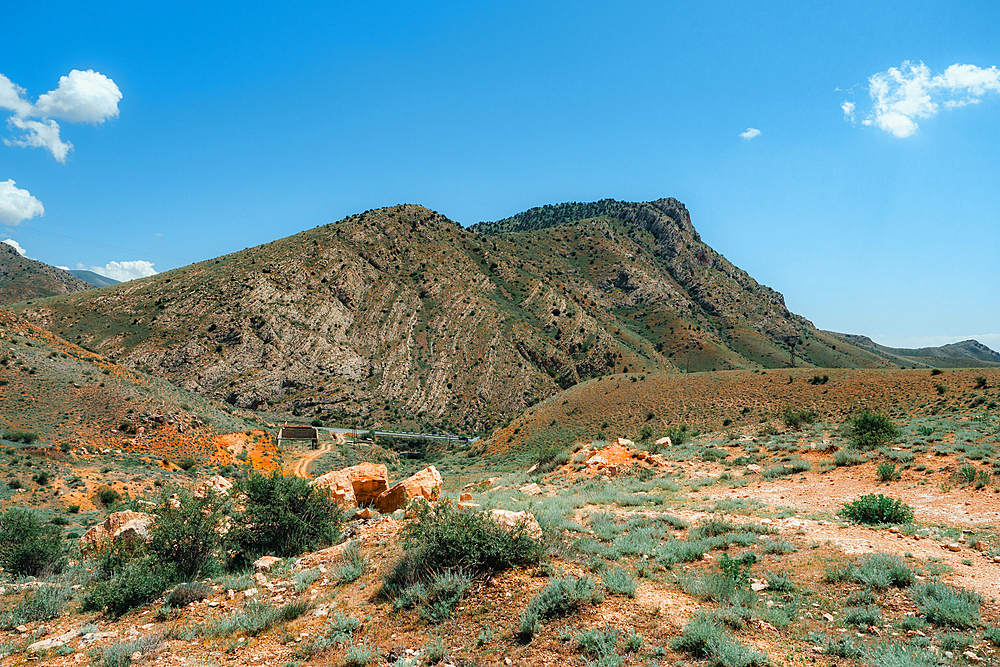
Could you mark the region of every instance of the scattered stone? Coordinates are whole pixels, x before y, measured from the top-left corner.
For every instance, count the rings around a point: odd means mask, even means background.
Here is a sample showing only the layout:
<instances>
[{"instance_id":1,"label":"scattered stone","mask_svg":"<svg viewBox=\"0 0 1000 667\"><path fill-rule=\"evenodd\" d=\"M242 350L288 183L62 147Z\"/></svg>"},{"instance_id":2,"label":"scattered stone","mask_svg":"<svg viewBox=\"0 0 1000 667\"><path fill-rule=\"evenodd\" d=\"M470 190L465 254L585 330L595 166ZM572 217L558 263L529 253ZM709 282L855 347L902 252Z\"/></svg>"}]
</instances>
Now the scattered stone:
<instances>
[{"instance_id":1,"label":"scattered stone","mask_svg":"<svg viewBox=\"0 0 1000 667\"><path fill-rule=\"evenodd\" d=\"M327 491L332 499L340 505L347 508L370 505L388 489L388 473L385 465L366 462L336 471L331 471L311 481L310 485L318 487Z\"/></svg>"},{"instance_id":2,"label":"scattered stone","mask_svg":"<svg viewBox=\"0 0 1000 667\"><path fill-rule=\"evenodd\" d=\"M369 507L364 508L359 510L354 514L355 519L360 519L367 520L373 518L376 512Z\"/></svg>"},{"instance_id":3,"label":"scattered stone","mask_svg":"<svg viewBox=\"0 0 1000 667\"><path fill-rule=\"evenodd\" d=\"M542 531L535 517L529 511L514 512L509 510L497 509L493 509L490 515L493 520L498 524L509 529L514 529L523 525L525 530L528 535L534 538L541 537Z\"/></svg>"},{"instance_id":4,"label":"scattered stone","mask_svg":"<svg viewBox=\"0 0 1000 667\"><path fill-rule=\"evenodd\" d=\"M473 497L471 493L462 493L459 498L460 502L466 502L470 501L474 498Z\"/></svg>"},{"instance_id":5,"label":"scattered stone","mask_svg":"<svg viewBox=\"0 0 1000 667\"><path fill-rule=\"evenodd\" d=\"M246 598L252 598L258 596L258 589L254 587L246 590L243 593Z\"/></svg>"},{"instance_id":6,"label":"scattered stone","mask_svg":"<svg viewBox=\"0 0 1000 667\"><path fill-rule=\"evenodd\" d=\"M974 543L973 548L978 551L984 552L989 550L989 545L985 542L980 540Z\"/></svg>"},{"instance_id":7,"label":"scattered stone","mask_svg":"<svg viewBox=\"0 0 1000 667\"><path fill-rule=\"evenodd\" d=\"M963 656L967 658L970 662L981 662L983 659L976 654L976 653L971 650L967 650L963 652Z\"/></svg>"},{"instance_id":8,"label":"scattered stone","mask_svg":"<svg viewBox=\"0 0 1000 667\"><path fill-rule=\"evenodd\" d=\"M233 483L218 474L204 481L197 486L194 492L194 496L198 498L203 498L210 492L221 498L228 497L233 487Z\"/></svg>"},{"instance_id":9,"label":"scattered stone","mask_svg":"<svg viewBox=\"0 0 1000 667\"><path fill-rule=\"evenodd\" d=\"M266 576L263 572L254 572L253 578L256 584L263 587L268 584L268 580Z\"/></svg>"},{"instance_id":10,"label":"scattered stone","mask_svg":"<svg viewBox=\"0 0 1000 667\"><path fill-rule=\"evenodd\" d=\"M672 442L670 438L665 436L660 438L655 441L655 444L659 446L672 446Z\"/></svg>"},{"instance_id":11,"label":"scattered stone","mask_svg":"<svg viewBox=\"0 0 1000 667\"><path fill-rule=\"evenodd\" d=\"M519 488L519 491L524 494L534 496L543 494L540 486L536 483L531 483L526 485Z\"/></svg>"},{"instance_id":12,"label":"scattered stone","mask_svg":"<svg viewBox=\"0 0 1000 667\"><path fill-rule=\"evenodd\" d=\"M474 510L479 509L482 507L480 504L468 502L457 502L457 508L461 510Z\"/></svg>"},{"instance_id":13,"label":"scattered stone","mask_svg":"<svg viewBox=\"0 0 1000 667\"><path fill-rule=\"evenodd\" d=\"M126 510L110 514L103 523L88 530L79 540L81 552L85 554L91 554L101 551L106 547L112 544L132 544L141 541L146 542L149 538L148 529L154 517L146 513Z\"/></svg>"},{"instance_id":14,"label":"scattered stone","mask_svg":"<svg viewBox=\"0 0 1000 667\"><path fill-rule=\"evenodd\" d=\"M769 588L768 582L764 579L755 579L751 578L751 589L756 592L758 592Z\"/></svg>"},{"instance_id":15,"label":"scattered stone","mask_svg":"<svg viewBox=\"0 0 1000 667\"><path fill-rule=\"evenodd\" d=\"M253 564L254 571L258 573L270 571L273 566L281 562L280 558L272 556L263 556L255 561Z\"/></svg>"},{"instance_id":16,"label":"scattered stone","mask_svg":"<svg viewBox=\"0 0 1000 667\"><path fill-rule=\"evenodd\" d=\"M405 508L410 501L419 498L429 501L434 501L438 499L443 480L436 468L432 465L393 486L380 494L374 501L375 506L382 514L389 514L399 509Z\"/></svg>"},{"instance_id":17,"label":"scattered stone","mask_svg":"<svg viewBox=\"0 0 1000 667\"><path fill-rule=\"evenodd\" d=\"M946 547L948 551L955 552L960 552L961 550L961 545L958 543L949 543Z\"/></svg>"},{"instance_id":18,"label":"scattered stone","mask_svg":"<svg viewBox=\"0 0 1000 667\"><path fill-rule=\"evenodd\" d=\"M635 442L623 437L616 438L615 444L625 447L631 447L635 445Z\"/></svg>"},{"instance_id":19,"label":"scattered stone","mask_svg":"<svg viewBox=\"0 0 1000 667\"><path fill-rule=\"evenodd\" d=\"M746 467L747 471L752 472L759 472L762 470L762 466L755 464L748 464Z\"/></svg>"},{"instance_id":20,"label":"scattered stone","mask_svg":"<svg viewBox=\"0 0 1000 667\"><path fill-rule=\"evenodd\" d=\"M824 613L822 616L824 619L831 623L835 621L835 619L833 615L829 613Z\"/></svg>"}]
</instances>

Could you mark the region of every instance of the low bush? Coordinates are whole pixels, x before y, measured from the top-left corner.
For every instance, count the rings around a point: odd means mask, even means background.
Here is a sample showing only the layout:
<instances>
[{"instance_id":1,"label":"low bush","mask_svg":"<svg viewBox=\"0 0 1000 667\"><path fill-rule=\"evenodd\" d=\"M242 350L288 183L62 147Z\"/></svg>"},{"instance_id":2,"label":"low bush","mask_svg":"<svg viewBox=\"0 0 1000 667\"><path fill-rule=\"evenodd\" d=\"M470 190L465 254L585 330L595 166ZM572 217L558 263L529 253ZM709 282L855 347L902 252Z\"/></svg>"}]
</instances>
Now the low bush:
<instances>
[{"instance_id":1,"label":"low bush","mask_svg":"<svg viewBox=\"0 0 1000 667\"><path fill-rule=\"evenodd\" d=\"M765 554L780 555L789 554L797 551L795 546L786 540L778 538L780 539L767 539L763 541L762 549Z\"/></svg>"},{"instance_id":2,"label":"low bush","mask_svg":"<svg viewBox=\"0 0 1000 667\"><path fill-rule=\"evenodd\" d=\"M586 604L597 604L603 600L603 594L594 581L588 577L575 577L563 579L555 579L551 581L531 599L522 617L518 638L524 643L530 642L540 621L567 616Z\"/></svg>"},{"instance_id":3,"label":"low bush","mask_svg":"<svg viewBox=\"0 0 1000 667\"><path fill-rule=\"evenodd\" d=\"M421 601L420 612L421 619L429 623L437 624L451 617L460 600L472 583L472 577L459 571L446 571L434 574L428 580L424 597Z\"/></svg>"},{"instance_id":4,"label":"low bush","mask_svg":"<svg viewBox=\"0 0 1000 667\"><path fill-rule=\"evenodd\" d=\"M635 579L628 571L623 568L616 567L604 572L601 577L603 585L609 593L634 598L638 587L638 583Z\"/></svg>"},{"instance_id":5,"label":"low bush","mask_svg":"<svg viewBox=\"0 0 1000 667\"><path fill-rule=\"evenodd\" d=\"M881 610L878 606L872 605L868 605L861 607L851 607L843 610L843 620L845 624L854 626L865 629L879 625L882 619Z\"/></svg>"},{"instance_id":6,"label":"low bush","mask_svg":"<svg viewBox=\"0 0 1000 667\"><path fill-rule=\"evenodd\" d=\"M867 410L863 410L852 416L848 421L847 433L850 444L855 448L865 450L879 447L899 437L901 433L899 429L889 417L880 413L874 413Z\"/></svg>"},{"instance_id":7,"label":"low bush","mask_svg":"<svg viewBox=\"0 0 1000 667\"><path fill-rule=\"evenodd\" d=\"M108 550L100 569L103 579L96 582L85 595L83 603L84 610L102 611L115 618L123 615L134 608L153 601L161 595L176 578L176 571L168 565L163 563L148 555L134 557L130 554L125 554L112 548Z\"/></svg>"},{"instance_id":8,"label":"low bush","mask_svg":"<svg viewBox=\"0 0 1000 667\"><path fill-rule=\"evenodd\" d=\"M602 629L594 628L576 633L573 637L578 649L586 656L599 659L614 654L620 635L620 631L612 626L607 626Z\"/></svg>"},{"instance_id":9,"label":"low bush","mask_svg":"<svg viewBox=\"0 0 1000 667\"><path fill-rule=\"evenodd\" d=\"M190 580L221 564L223 544L222 529L228 519L224 501L212 493L207 493L201 498L194 496L189 490L176 488L165 491L155 511L157 518L150 528L150 539L146 548L149 553L162 562L170 564L182 579Z\"/></svg>"},{"instance_id":10,"label":"low bush","mask_svg":"<svg viewBox=\"0 0 1000 667\"><path fill-rule=\"evenodd\" d=\"M270 603L258 601L251 601L240 610L230 615L211 622L202 629L204 635L210 637L219 637L232 635L238 633L248 636L256 636L283 622L294 620L303 614L308 610L308 603L297 601L289 603L281 607L274 607Z\"/></svg>"},{"instance_id":11,"label":"low bush","mask_svg":"<svg viewBox=\"0 0 1000 667\"><path fill-rule=\"evenodd\" d=\"M825 580L834 583L848 581L870 588L881 590L891 587L904 588L913 584L916 580L916 574L900 556L894 554L876 553L864 557L854 563L835 566L827 570Z\"/></svg>"},{"instance_id":12,"label":"low bush","mask_svg":"<svg viewBox=\"0 0 1000 667\"><path fill-rule=\"evenodd\" d=\"M886 461L881 463L877 467L877 476L880 482L889 482L897 480L901 477L895 463Z\"/></svg>"},{"instance_id":13,"label":"low bush","mask_svg":"<svg viewBox=\"0 0 1000 667\"><path fill-rule=\"evenodd\" d=\"M200 601L208 597L214 593L213 589L204 583L196 582L178 584L166 597L166 605L174 607L182 607L194 602Z\"/></svg>"},{"instance_id":14,"label":"low bush","mask_svg":"<svg viewBox=\"0 0 1000 667\"><path fill-rule=\"evenodd\" d=\"M939 663L936 654L916 645L899 643L879 643L870 647L864 657L867 667L937 667Z\"/></svg>"},{"instance_id":15,"label":"low bush","mask_svg":"<svg viewBox=\"0 0 1000 667\"><path fill-rule=\"evenodd\" d=\"M0 612L0 628L11 629L24 624L40 621L52 620L60 616L66 604L72 597L72 592L69 587L60 585L47 585L28 592L21 601L7 608Z\"/></svg>"},{"instance_id":16,"label":"low bush","mask_svg":"<svg viewBox=\"0 0 1000 667\"><path fill-rule=\"evenodd\" d=\"M344 517L343 511L318 488L309 485L305 479L285 476L276 471L270 476L252 473L246 478L237 481L237 492L246 496L245 509L234 517L233 543L236 548L236 563L247 563L266 553L283 557L295 556L306 551L329 546L337 540Z\"/></svg>"},{"instance_id":17,"label":"low bush","mask_svg":"<svg viewBox=\"0 0 1000 667\"><path fill-rule=\"evenodd\" d=\"M150 657L163 640L159 635L149 635L135 640L113 644L102 650L98 649L93 655L92 664L101 667L128 667L132 664L134 655L139 654L140 660Z\"/></svg>"},{"instance_id":18,"label":"low bush","mask_svg":"<svg viewBox=\"0 0 1000 667\"><path fill-rule=\"evenodd\" d=\"M34 576L61 571L67 561L60 527L52 524L44 524L34 512L20 508L11 508L0 515L0 565L6 571L16 575Z\"/></svg>"},{"instance_id":19,"label":"low bush","mask_svg":"<svg viewBox=\"0 0 1000 667\"><path fill-rule=\"evenodd\" d=\"M335 566L332 573L334 581L340 584L344 584L353 582L360 578L364 573L367 567L367 561L361 553L357 541L351 541L345 548L341 555L339 564Z\"/></svg>"},{"instance_id":20,"label":"low bush","mask_svg":"<svg viewBox=\"0 0 1000 667\"><path fill-rule=\"evenodd\" d=\"M37 441L39 437L36 433L23 431L10 431L3 434L3 439L13 442L20 442L26 444L31 444Z\"/></svg>"},{"instance_id":21,"label":"low bush","mask_svg":"<svg viewBox=\"0 0 1000 667\"><path fill-rule=\"evenodd\" d=\"M684 627L680 635L673 640L671 645L675 650L686 653L696 658L707 659L712 667L761 667L770 663L765 654L751 650L736 640L727 632L713 621L711 617L703 613L698 613Z\"/></svg>"},{"instance_id":22,"label":"low bush","mask_svg":"<svg viewBox=\"0 0 1000 667\"><path fill-rule=\"evenodd\" d=\"M962 629L975 627L980 624L980 610L984 600L978 593L963 588L950 586L941 582L933 581L914 585L910 589L911 595L918 608L928 621L936 625Z\"/></svg>"},{"instance_id":23,"label":"low bush","mask_svg":"<svg viewBox=\"0 0 1000 667\"><path fill-rule=\"evenodd\" d=\"M785 406L782 412L782 418L787 427L801 429L804 424L814 424L818 416L815 410L810 409L798 410L793 410L790 406Z\"/></svg>"},{"instance_id":24,"label":"low bush","mask_svg":"<svg viewBox=\"0 0 1000 667\"><path fill-rule=\"evenodd\" d=\"M343 662L344 667L363 667L381 662L381 654L378 648L370 645L365 641L358 644L351 644L347 649L344 655Z\"/></svg>"},{"instance_id":25,"label":"low bush","mask_svg":"<svg viewBox=\"0 0 1000 667\"><path fill-rule=\"evenodd\" d=\"M846 450L841 450L836 452L833 458L833 462L836 467L844 467L858 465L865 463L867 460L864 456L854 451Z\"/></svg>"},{"instance_id":26,"label":"low bush","mask_svg":"<svg viewBox=\"0 0 1000 667\"><path fill-rule=\"evenodd\" d=\"M885 496L881 494L867 494L854 501L844 504L838 514L853 523L860 523L872 525L891 524L902 524L911 522L914 517L913 508L898 499Z\"/></svg>"}]
</instances>

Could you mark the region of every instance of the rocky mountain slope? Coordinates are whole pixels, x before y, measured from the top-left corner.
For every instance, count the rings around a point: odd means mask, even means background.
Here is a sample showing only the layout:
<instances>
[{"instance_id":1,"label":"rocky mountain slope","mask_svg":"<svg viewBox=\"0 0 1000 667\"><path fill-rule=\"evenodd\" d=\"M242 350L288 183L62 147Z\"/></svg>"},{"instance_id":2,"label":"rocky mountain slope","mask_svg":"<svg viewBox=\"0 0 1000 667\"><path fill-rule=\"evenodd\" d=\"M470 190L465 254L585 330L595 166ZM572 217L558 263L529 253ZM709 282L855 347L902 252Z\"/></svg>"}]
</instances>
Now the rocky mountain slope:
<instances>
[{"instance_id":1,"label":"rocky mountain slope","mask_svg":"<svg viewBox=\"0 0 1000 667\"><path fill-rule=\"evenodd\" d=\"M220 397L235 406L280 411L328 420L486 431L536 402L584 379L612 373L798 366L886 366L885 359L815 329L808 321L787 311L779 293L760 285L701 242L684 207L674 199L643 204L604 201L578 209L547 207L570 215L558 224L533 224L538 212L468 230L433 211L412 204L371 211L261 246L122 285L17 306L29 318L124 365L162 376L190 390Z\"/></svg>"},{"instance_id":2,"label":"rocky mountain slope","mask_svg":"<svg viewBox=\"0 0 1000 667\"><path fill-rule=\"evenodd\" d=\"M94 272L86 270L71 270L67 272L94 287L102 287L119 284L121 282L104 276Z\"/></svg>"},{"instance_id":3,"label":"rocky mountain slope","mask_svg":"<svg viewBox=\"0 0 1000 667\"><path fill-rule=\"evenodd\" d=\"M91 289L91 285L63 270L20 255L15 248L5 243L0 243L0 303L13 303L51 295L71 293Z\"/></svg>"},{"instance_id":4,"label":"rocky mountain slope","mask_svg":"<svg viewBox=\"0 0 1000 667\"><path fill-rule=\"evenodd\" d=\"M0 434L30 433L44 446L84 444L92 448L110 447L126 449L133 445L149 450L153 445L183 440L187 443L196 443L215 433L246 429L248 424L228 405L213 403L209 398L183 391L162 379L114 364L100 355L70 343L0 307Z\"/></svg>"},{"instance_id":5,"label":"rocky mountain slope","mask_svg":"<svg viewBox=\"0 0 1000 667\"><path fill-rule=\"evenodd\" d=\"M915 348L892 348L875 343L872 339L866 336L846 334L832 334L835 336L858 347L871 351L898 365L920 367L983 367L1000 366L1000 354L976 340L969 340L935 347Z\"/></svg>"}]
</instances>

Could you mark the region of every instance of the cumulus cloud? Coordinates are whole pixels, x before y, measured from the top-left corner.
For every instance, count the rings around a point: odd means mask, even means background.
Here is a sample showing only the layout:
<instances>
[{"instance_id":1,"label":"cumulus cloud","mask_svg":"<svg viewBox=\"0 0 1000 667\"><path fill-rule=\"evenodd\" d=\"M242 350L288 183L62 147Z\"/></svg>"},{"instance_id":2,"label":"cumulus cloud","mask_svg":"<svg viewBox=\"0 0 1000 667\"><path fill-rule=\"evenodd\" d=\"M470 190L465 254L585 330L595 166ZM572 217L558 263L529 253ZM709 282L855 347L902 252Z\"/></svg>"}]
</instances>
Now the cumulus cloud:
<instances>
[{"instance_id":1,"label":"cumulus cloud","mask_svg":"<svg viewBox=\"0 0 1000 667\"><path fill-rule=\"evenodd\" d=\"M135 261L110 262L103 267L91 266L89 270L111 279L123 282L138 278L155 275L158 272L153 269L154 263L141 260L133 260ZM78 263L78 268L83 269L84 265Z\"/></svg>"},{"instance_id":2,"label":"cumulus cloud","mask_svg":"<svg viewBox=\"0 0 1000 667\"><path fill-rule=\"evenodd\" d=\"M934 116L942 107L952 109L978 103L990 93L1000 93L1000 70L995 66L985 69L973 65L963 64L950 65L943 74L935 74L922 62L914 63L906 61L899 68L893 67L869 77L869 94L872 100L872 111L861 121L863 125L876 127L901 138L913 135L918 129L917 120ZM842 106L846 116L853 120L853 103L845 102Z\"/></svg>"},{"instance_id":3,"label":"cumulus cloud","mask_svg":"<svg viewBox=\"0 0 1000 667\"><path fill-rule=\"evenodd\" d=\"M47 148L59 162L64 162L73 145L60 139L60 127L55 119L78 123L103 124L107 119L119 116L118 102L124 97L112 79L92 70L72 70L69 75L61 77L56 89L40 95L36 103L31 103L26 98L26 91L0 73L0 108L13 113L8 119L8 126L16 135L14 139L3 138L7 146L40 147Z\"/></svg>"},{"instance_id":4,"label":"cumulus cloud","mask_svg":"<svg viewBox=\"0 0 1000 667\"><path fill-rule=\"evenodd\" d=\"M60 141L60 127L54 120L42 121L25 120L18 117L8 118L8 127L22 130L21 138L13 139L4 138L4 143L9 146L34 147L46 147L58 161L64 163L68 153L72 148L72 143Z\"/></svg>"},{"instance_id":5,"label":"cumulus cloud","mask_svg":"<svg viewBox=\"0 0 1000 667\"><path fill-rule=\"evenodd\" d=\"M8 238L3 241L2 242L14 248L20 255L25 256L26 252L20 245L17 241Z\"/></svg>"},{"instance_id":6,"label":"cumulus cloud","mask_svg":"<svg viewBox=\"0 0 1000 667\"><path fill-rule=\"evenodd\" d=\"M41 202L24 189L17 188L14 180L9 179L4 182L0 180L0 223L10 226L18 225L22 221L37 216L44 215L44 208Z\"/></svg>"},{"instance_id":7,"label":"cumulus cloud","mask_svg":"<svg viewBox=\"0 0 1000 667\"><path fill-rule=\"evenodd\" d=\"M853 123L855 119L855 115L856 103L848 101L844 101L841 106L846 120Z\"/></svg>"},{"instance_id":8,"label":"cumulus cloud","mask_svg":"<svg viewBox=\"0 0 1000 667\"><path fill-rule=\"evenodd\" d=\"M745 131L739 134L740 137L746 140L750 140L760 135L761 135L761 130L751 127L750 127Z\"/></svg>"}]
</instances>

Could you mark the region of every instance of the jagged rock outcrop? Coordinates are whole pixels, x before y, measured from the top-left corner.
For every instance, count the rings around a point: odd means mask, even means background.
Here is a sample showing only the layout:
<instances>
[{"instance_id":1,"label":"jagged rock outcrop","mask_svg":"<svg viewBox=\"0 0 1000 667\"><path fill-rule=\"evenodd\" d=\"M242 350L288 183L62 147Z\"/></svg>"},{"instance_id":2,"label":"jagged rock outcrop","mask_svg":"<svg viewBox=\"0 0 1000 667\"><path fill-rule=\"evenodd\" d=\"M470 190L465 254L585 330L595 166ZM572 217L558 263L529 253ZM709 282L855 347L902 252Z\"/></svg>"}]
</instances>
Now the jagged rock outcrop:
<instances>
[{"instance_id":1,"label":"jagged rock outcrop","mask_svg":"<svg viewBox=\"0 0 1000 667\"><path fill-rule=\"evenodd\" d=\"M396 510L405 508L409 502L415 499L421 499L429 501L437 501L444 480L433 465L422 470L408 478L399 482L378 496L374 502L376 509L383 514L389 514Z\"/></svg>"},{"instance_id":2,"label":"jagged rock outcrop","mask_svg":"<svg viewBox=\"0 0 1000 667\"><path fill-rule=\"evenodd\" d=\"M128 510L110 514L103 523L89 529L79 540L80 549L82 554L87 555L99 552L110 546L118 544L129 544L150 539L148 530L154 519L153 515Z\"/></svg>"}]
</instances>

